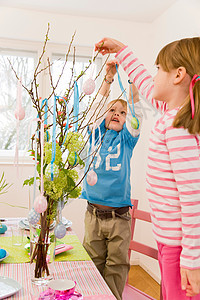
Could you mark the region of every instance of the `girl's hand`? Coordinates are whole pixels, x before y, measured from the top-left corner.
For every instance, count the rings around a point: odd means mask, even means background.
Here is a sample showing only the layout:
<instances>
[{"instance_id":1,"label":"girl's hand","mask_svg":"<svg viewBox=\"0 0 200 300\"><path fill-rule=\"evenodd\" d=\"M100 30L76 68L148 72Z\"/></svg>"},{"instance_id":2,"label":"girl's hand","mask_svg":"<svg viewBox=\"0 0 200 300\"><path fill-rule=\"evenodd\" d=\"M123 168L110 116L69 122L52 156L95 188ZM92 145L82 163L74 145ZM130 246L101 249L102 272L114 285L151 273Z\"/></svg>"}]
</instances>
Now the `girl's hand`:
<instances>
[{"instance_id":1,"label":"girl's hand","mask_svg":"<svg viewBox=\"0 0 200 300\"><path fill-rule=\"evenodd\" d=\"M192 296L196 295L200 293L200 269L195 269L193 270L182 268L180 269L181 277L181 284L182 290L186 290L186 295L188 296L192 295Z\"/></svg>"},{"instance_id":2,"label":"girl's hand","mask_svg":"<svg viewBox=\"0 0 200 300\"><path fill-rule=\"evenodd\" d=\"M124 44L118 41L111 38L103 38L102 40L95 44L95 51L101 51L99 52L103 55L110 53L116 53L120 50L125 46Z\"/></svg>"},{"instance_id":3,"label":"girl's hand","mask_svg":"<svg viewBox=\"0 0 200 300\"><path fill-rule=\"evenodd\" d=\"M118 67L119 65L117 61L118 60L111 60L107 62L106 65L106 78L108 79L112 79L115 75L117 71L116 68L116 63Z\"/></svg>"}]
</instances>

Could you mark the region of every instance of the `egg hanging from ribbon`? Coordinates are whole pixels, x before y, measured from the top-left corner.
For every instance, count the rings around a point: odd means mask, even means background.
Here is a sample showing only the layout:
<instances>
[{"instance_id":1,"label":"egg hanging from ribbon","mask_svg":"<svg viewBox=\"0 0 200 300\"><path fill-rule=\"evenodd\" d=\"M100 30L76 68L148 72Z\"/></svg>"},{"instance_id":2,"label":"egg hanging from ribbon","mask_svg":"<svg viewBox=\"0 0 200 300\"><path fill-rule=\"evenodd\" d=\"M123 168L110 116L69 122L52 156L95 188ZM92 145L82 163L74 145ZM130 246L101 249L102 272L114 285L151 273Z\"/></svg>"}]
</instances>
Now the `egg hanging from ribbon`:
<instances>
[{"instance_id":1,"label":"egg hanging from ribbon","mask_svg":"<svg viewBox=\"0 0 200 300\"><path fill-rule=\"evenodd\" d=\"M22 106L22 86L21 79L19 79L17 85L17 103L15 113L15 118L18 120L23 120L25 116L25 111Z\"/></svg>"},{"instance_id":2,"label":"egg hanging from ribbon","mask_svg":"<svg viewBox=\"0 0 200 300\"><path fill-rule=\"evenodd\" d=\"M42 212L46 211L48 203L47 205L47 202L46 197L45 197L41 195L39 195L39 196L35 198L34 204L34 208L36 212L40 213L44 213Z\"/></svg>"},{"instance_id":3,"label":"egg hanging from ribbon","mask_svg":"<svg viewBox=\"0 0 200 300\"><path fill-rule=\"evenodd\" d=\"M95 88L95 82L92 78L88 78L90 79L87 79L83 85L83 91L86 95L90 95L94 92Z\"/></svg>"},{"instance_id":4,"label":"egg hanging from ribbon","mask_svg":"<svg viewBox=\"0 0 200 300\"><path fill-rule=\"evenodd\" d=\"M133 117L131 121L131 127L134 129L138 129L140 124L139 125L139 120L135 117Z\"/></svg>"},{"instance_id":5,"label":"egg hanging from ribbon","mask_svg":"<svg viewBox=\"0 0 200 300\"><path fill-rule=\"evenodd\" d=\"M47 180L51 180L51 164L48 164L45 170L45 176ZM53 177L56 178L57 178L59 174L59 170L58 166L54 163L53 164Z\"/></svg>"},{"instance_id":6,"label":"egg hanging from ribbon","mask_svg":"<svg viewBox=\"0 0 200 300\"><path fill-rule=\"evenodd\" d=\"M98 179L97 176L96 172L93 171L95 170L90 170L87 175L87 183L91 186L92 186L96 184Z\"/></svg>"},{"instance_id":7,"label":"egg hanging from ribbon","mask_svg":"<svg viewBox=\"0 0 200 300\"><path fill-rule=\"evenodd\" d=\"M57 224L54 230L55 237L59 239L63 238L66 234L66 228L63 223L59 222L61 223Z\"/></svg>"},{"instance_id":8,"label":"egg hanging from ribbon","mask_svg":"<svg viewBox=\"0 0 200 300\"><path fill-rule=\"evenodd\" d=\"M25 112L23 108L21 106L20 108L15 110L15 117L18 121L19 118L19 120L23 120L25 116Z\"/></svg>"},{"instance_id":9,"label":"egg hanging from ribbon","mask_svg":"<svg viewBox=\"0 0 200 300\"><path fill-rule=\"evenodd\" d=\"M34 225L38 223L40 219L40 214L38 212L37 213L33 207L29 212L28 216L28 220L31 225Z\"/></svg>"},{"instance_id":10,"label":"egg hanging from ribbon","mask_svg":"<svg viewBox=\"0 0 200 300\"><path fill-rule=\"evenodd\" d=\"M77 164L78 162L78 157L76 152L70 152L67 159L70 165L73 166Z\"/></svg>"}]
</instances>

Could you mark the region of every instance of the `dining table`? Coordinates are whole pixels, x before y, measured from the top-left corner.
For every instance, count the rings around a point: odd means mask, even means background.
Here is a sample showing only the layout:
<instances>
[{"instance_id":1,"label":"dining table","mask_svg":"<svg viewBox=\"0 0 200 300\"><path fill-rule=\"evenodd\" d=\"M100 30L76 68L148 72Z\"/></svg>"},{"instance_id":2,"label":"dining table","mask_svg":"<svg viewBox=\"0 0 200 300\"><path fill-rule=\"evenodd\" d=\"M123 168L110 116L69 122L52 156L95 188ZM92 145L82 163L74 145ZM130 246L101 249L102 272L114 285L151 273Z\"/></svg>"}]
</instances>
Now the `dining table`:
<instances>
[{"instance_id":1,"label":"dining table","mask_svg":"<svg viewBox=\"0 0 200 300\"><path fill-rule=\"evenodd\" d=\"M85 250L77 236L71 227L72 226L67 226L65 237L60 241L64 244L70 245L74 248L55 256L55 259L53 263L53 280L62 279L67 279L75 282L75 291L82 297L79 299L90 300L112 300L116 299L93 262ZM28 227L22 228L24 233L23 236L23 243L19 246L12 245L11 227L22 222L23 218L5 218L3 224L7 225L7 230L4 234L0 234L0 248L5 249L8 254L6 258L0 261L0 279L5 280L13 280L17 282L20 287L18 291L12 295L8 296L6 299L28 300L47 299L51 298L40 298L41 294L48 290L48 286L38 286L32 283L30 276L30 257L28 254L25 246L28 242L30 238L30 232ZM1 291L0 293L0 299L4 299L6 298L1 298ZM70 300L72 298L65 298Z\"/></svg>"}]
</instances>

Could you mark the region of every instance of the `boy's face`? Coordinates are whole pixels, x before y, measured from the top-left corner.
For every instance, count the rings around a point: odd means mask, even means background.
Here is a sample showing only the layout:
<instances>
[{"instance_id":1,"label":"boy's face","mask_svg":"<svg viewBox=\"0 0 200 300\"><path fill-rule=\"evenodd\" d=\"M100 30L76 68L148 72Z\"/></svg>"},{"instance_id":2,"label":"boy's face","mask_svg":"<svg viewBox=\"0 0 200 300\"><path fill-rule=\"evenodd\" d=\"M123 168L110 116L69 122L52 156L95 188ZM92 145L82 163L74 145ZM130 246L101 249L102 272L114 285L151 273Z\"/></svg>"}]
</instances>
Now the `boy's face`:
<instances>
[{"instance_id":1,"label":"boy's face","mask_svg":"<svg viewBox=\"0 0 200 300\"><path fill-rule=\"evenodd\" d=\"M126 120L126 116L127 112L126 110L120 101L118 101L114 104L111 104L105 118L105 124L106 128L114 130L118 132L121 131Z\"/></svg>"}]
</instances>

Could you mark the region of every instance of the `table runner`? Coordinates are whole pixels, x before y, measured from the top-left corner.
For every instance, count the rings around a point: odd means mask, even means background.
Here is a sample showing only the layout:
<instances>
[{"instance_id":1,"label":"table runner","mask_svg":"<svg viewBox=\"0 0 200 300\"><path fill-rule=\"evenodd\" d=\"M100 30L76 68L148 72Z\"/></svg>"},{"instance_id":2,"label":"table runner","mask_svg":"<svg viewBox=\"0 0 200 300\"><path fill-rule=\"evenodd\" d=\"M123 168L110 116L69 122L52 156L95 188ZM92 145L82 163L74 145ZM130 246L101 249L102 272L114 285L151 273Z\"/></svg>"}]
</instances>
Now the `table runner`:
<instances>
[{"instance_id":1,"label":"table runner","mask_svg":"<svg viewBox=\"0 0 200 300\"><path fill-rule=\"evenodd\" d=\"M55 261L79 261L90 260L89 256L83 247L81 243L76 235L66 235L63 239L59 239L59 243L68 244L73 246L73 249L69 250L65 252L61 253L55 257ZM24 246L28 241L25 237L25 240L21 246L12 246L12 237L1 236L0 239L0 247L6 250L9 254L9 256L0 263L0 264L5 263L22 263L29 262L30 258L28 253L25 249Z\"/></svg>"}]
</instances>

